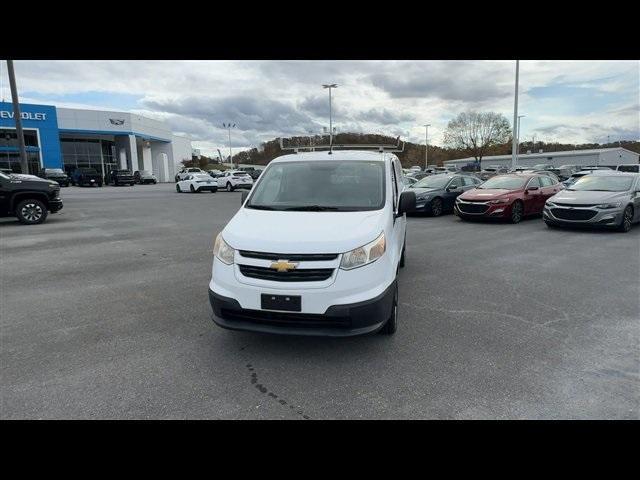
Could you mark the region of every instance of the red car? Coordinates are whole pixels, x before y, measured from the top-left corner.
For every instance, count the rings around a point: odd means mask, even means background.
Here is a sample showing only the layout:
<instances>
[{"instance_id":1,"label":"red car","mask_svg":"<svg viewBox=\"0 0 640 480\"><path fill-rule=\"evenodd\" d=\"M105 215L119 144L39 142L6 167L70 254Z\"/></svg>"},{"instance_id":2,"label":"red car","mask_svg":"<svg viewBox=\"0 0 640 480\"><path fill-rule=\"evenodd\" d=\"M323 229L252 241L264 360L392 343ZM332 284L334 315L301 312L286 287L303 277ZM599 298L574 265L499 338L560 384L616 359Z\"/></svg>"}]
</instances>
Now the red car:
<instances>
[{"instance_id":1,"label":"red car","mask_svg":"<svg viewBox=\"0 0 640 480\"><path fill-rule=\"evenodd\" d=\"M562 189L562 185L550 176L538 174L515 174L499 175L491 178L477 187L458 196L454 208L454 213L462 219L481 218L498 218L507 219L514 223L518 223L524 216L541 214L547 199Z\"/></svg>"}]
</instances>

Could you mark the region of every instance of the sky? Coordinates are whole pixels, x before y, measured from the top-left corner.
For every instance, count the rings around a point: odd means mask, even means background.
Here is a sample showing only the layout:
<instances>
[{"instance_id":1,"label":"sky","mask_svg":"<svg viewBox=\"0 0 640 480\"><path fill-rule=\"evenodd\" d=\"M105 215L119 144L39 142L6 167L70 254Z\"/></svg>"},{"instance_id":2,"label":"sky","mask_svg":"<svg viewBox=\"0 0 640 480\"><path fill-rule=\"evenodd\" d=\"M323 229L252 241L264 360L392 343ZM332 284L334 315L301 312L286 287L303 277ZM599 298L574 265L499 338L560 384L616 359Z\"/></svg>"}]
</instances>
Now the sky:
<instances>
[{"instance_id":1,"label":"sky","mask_svg":"<svg viewBox=\"0 0 640 480\"><path fill-rule=\"evenodd\" d=\"M20 99L24 103L50 104L61 107L127 111L166 121L175 133L192 136L194 146L207 155L228 146L228 136L222 122L236 123L231 140L234 153L280 136L319 134L329 123L328 91L322 88L322 83L337 83L339 87L333 90L333 123L338 132L359 132L387 134L418 143L425 143L425 124L429 124L429 144L443 146L443 133L449 121L459 113L468 110L492 111L504 114L509 121L513 122L515 61L104 61L30 61L14 61ZM519 112L522 116L520 141L541 140L546 142L585 143L640 139L640 61L520 61ZM0 98L11 101L5 60L0 61Z\"/></svg>"}]
</instances>

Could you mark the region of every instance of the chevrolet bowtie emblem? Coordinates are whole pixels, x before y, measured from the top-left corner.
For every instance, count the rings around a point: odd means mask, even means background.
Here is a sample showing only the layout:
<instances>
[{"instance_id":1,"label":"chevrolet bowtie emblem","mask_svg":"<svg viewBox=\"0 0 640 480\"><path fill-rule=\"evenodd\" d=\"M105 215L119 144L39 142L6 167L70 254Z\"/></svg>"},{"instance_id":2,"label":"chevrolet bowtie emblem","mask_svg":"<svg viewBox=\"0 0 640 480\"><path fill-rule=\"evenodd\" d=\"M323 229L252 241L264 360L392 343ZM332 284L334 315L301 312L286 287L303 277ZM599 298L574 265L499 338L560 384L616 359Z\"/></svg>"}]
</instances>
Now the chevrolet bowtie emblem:
<instances>
[{"instance_id":1,"label":"chevrolet bowtie emblem","mask_svg":"<svg viewBox=\"0 0 640 480\"><path fill-rule=\"evenodd\" d=\"M290 262L287 260L278 260L277 262L273 262L270 266L271 269L274 269L282 273L287 272L296 268L297 268L298 264L297 262Z\"/></svg>"}]
</instances>

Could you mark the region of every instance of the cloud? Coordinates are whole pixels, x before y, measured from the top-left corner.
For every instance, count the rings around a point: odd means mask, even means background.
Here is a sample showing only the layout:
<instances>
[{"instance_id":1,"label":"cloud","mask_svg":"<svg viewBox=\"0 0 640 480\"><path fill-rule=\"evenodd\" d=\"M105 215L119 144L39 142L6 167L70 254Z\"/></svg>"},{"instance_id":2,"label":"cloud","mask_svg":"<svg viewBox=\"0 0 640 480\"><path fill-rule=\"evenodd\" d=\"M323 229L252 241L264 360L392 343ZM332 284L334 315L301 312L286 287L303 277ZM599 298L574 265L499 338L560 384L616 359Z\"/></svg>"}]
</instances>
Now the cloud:
<instances>
[{"instance_id":1,"label":"cloud","mask_svg":"<svg viewBox=\"0 0 640 480\"><path fill-rule=\"evenodd\" d=\"M424 123L430 123L429 143L438 145L449 120L462 111L473 109L495 111L512 119L515 65L512 61L107 61L15 61L18 85L23 101L73 107L132 111L166 121L175 132L192 136L196 147L207 154L228 145L228 135L221 122L236 122L237 128L232 131L232 144L245 149L277 136L319 134L328 123L328 95L322 83L338 83L338 88L333 91L334 124L339 132L352 131L401 135L411 141L424 142ZM550 136L549 141L589 142L615 135L625 135L638 139L640 64L636 61L520 61L520 113L524 114L522 135L528 139L533 134ZM2 67L4 97L9 99L6 69Z\"/></svg>"}]
</instances>

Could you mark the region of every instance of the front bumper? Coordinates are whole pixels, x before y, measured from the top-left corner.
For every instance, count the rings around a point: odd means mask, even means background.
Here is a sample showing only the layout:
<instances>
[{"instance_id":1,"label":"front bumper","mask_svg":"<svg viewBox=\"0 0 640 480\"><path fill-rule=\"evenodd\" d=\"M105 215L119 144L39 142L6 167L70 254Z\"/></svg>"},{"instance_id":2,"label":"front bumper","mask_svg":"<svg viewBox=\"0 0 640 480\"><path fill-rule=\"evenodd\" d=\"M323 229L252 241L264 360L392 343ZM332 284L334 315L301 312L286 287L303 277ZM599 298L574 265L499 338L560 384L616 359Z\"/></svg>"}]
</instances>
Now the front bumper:
<instances>
[{"instance_id":1,"label":"front bumper","mask_svg":"<svg viewBox=\"0 0 640 480\"><path fill-rule=\"evenodd\" d=\"M55 213L62 209L63 207L63 203L61 199L60 198L56 198L54 199L50 199L48 203L49 204L48 209L51 213Z\"/></svg>"},{"instance_id":2,"label":"front bumper","mask_svg":"<svg viewBox=\"0 0 640 480\"><path fill-rule=\"evenodd\" d=\"M251 189L253 185L252 183L240 183L233 186L235 188L244 188Z\"/></svg>"},{"instance_id":3,"label":"front bumper","mask_svg":"<svg viewBox=\"0 0 640 480\"><path fill-rule=\"evenodd\" d=\"M212 319L219 326L227 329L291 335L345 337L362 335L375 332L382 328L391 315L395 286L395 281L378 296L369 300L345 305L332 305L322 314L314 314L294 312L284 312L263 310L243 309L237 300L217 294L209 288L209 298L213 311Z\"/></svg>"},{"instance_id":4,"label":"front bumper","mask_svg":"<svg viewBox=\"0 0 640 480\"><path fill-rule=\"evenodd\" d=\"M573 212L590 212L594 213L591 218L585 219L577 219L559 218L557 212L555 216L552 210L566 210L565 208L559 207L550 207L545 205L543 212L543 220L548 223L560 226L587 226L616 227L622 223L622 218L624 213L625 205L618 208L610 209L586 208L574 207L570 210Z\"/></svg>"}]
</instances>

